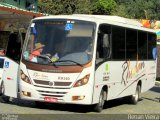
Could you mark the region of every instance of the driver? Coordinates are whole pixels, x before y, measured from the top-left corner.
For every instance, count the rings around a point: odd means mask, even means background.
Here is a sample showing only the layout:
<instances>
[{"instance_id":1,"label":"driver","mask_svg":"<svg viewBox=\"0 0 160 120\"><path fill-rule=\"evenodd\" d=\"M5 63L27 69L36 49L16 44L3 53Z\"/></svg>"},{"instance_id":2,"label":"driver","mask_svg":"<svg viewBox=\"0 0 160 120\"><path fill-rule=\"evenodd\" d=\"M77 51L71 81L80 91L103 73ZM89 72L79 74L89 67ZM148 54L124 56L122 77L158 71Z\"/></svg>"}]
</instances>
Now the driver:
<instances>
[{"instance_id":1,"label":"driver","mask_svg":"<svg viewBox=\"0 0 160 120\"><path fill-rule=\"evenodd\" d=\"M37 62L37 56L40 56L42 54L43 48L45 45L44 45L40 43L36 43L35 46L35 48L31 54L29 58L30 61Z\"/></svg>"}]
</instances>

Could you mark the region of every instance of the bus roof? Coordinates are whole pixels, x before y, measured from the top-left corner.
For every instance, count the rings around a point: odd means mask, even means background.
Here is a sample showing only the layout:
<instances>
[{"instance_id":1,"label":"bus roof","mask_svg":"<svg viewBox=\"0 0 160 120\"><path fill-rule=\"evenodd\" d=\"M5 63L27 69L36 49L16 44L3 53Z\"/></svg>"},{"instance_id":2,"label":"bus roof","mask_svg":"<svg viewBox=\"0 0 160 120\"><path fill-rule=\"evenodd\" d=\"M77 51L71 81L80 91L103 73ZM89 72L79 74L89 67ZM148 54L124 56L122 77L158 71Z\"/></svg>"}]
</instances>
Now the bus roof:
<instances>
[{"instance_id":1,"label":"bus roof","mask_svg":"<svg viewBox=\"0 0 160 120\"><path fill-rule=\"evenodd\" d=\"M103 24L103 23L120 26L123 27L134 29L145 31L151 32L155 33L155 30L146 28L144 28L142 24L136 20L125 18L117 16L105 15L94 15L78 14L75 14L71 15L53 15L55 16L51 15L50 16L38 17L33 20L48 19L66 19L73 20L71 19L77 20L81 20L94 22L98 24Z\"/></svg>"}]
</instances>

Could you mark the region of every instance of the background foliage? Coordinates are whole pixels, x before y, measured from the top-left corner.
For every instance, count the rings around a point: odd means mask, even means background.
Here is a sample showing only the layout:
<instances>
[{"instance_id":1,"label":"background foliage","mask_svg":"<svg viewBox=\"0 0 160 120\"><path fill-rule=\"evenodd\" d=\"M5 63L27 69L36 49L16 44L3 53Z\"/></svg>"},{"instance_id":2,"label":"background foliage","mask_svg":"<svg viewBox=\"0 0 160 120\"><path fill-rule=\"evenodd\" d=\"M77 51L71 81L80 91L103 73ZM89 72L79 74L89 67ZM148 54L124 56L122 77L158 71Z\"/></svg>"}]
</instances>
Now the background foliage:
<instances>
[{"instance_id":1,"label":"background foliage","mask_svg":"<svg viewBox=\"0 0 160 120\"><path fill-rule=\"evenodd\" d=\"M156 20L160 19L160 0L38 0L38 11L41 12L50 14L54 15L61 14L99 14L112 15L116 15L129 18L140 19L156 19Z\"/></svg>"}]
</instances>

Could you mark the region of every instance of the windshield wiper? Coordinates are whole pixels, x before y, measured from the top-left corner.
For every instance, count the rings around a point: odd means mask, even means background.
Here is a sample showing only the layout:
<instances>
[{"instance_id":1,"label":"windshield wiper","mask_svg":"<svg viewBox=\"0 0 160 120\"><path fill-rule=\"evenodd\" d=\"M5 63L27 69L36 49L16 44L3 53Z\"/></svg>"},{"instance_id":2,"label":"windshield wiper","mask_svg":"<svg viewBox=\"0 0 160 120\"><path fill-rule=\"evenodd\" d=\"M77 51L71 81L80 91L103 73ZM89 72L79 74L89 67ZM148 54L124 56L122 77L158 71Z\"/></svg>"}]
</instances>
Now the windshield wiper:
<instances>
[{"instance_id":1,"label":"windshield wiper","mask_svg":"<svg viewBox=\"0 0 160 120\"><path fill-rule=\"evenodd\" d=\"M47 59L50 61L48 62L52 62L52 61L47 55L41 55L36 57Z\"/></svg>"},{"instance_id":2,"label":"windshield wiper","mask_svg":"<svg viewBox=\"0 0 160 120\"><path fill-rule=\"evenodd\" d=\"M41 55L37 57L47 59L50 61L48 62L53 64L51 65L55 65L53 66L57 67L55 63L51 60L49 56L45 55Z\"/></svg>"},{"instance_id":3,"label":"windshield wiper","mask_svg":"<svg viewBox=\"0 0 160 120\"><path fill-rule=\"evenodd\" d=\"M57 60L59 61L55 61L54 63L63 62L70 62L74 63L79 66L83 67L83 65L75 61L69 60Z\"/></svg>"}]
</instances>

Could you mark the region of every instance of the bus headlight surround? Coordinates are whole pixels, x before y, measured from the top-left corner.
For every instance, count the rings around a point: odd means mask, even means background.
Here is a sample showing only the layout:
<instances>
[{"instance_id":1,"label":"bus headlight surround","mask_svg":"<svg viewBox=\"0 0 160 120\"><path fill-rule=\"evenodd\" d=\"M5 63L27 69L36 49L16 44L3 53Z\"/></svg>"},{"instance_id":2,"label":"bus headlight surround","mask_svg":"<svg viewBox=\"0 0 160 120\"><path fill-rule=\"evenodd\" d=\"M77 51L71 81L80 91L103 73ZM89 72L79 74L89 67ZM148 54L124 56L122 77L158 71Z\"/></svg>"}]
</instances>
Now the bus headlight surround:
<instances>
[{"instance_id":1,"label":"bus headlight surround","mask_svg":"<svg viewBox=\"0 0 160 120\"><path fill-rule=\"evenodd\" d=\"M22 70L20 72L20 76L23 81L27 83L31 84L31 82L27 75L26 76Z\"/></svg>"},{"instance_id":2,"label":"bus headlight surround","mask_svg":"<svg viewBox=\"0 0 160 120\"><path fill-rule=\"evenodd\" d=\"M81 79L76 82L73 87L77 87L87 84L89 80L90 74L89 74L85 76Z\"/></svg>"}]
</instances>

